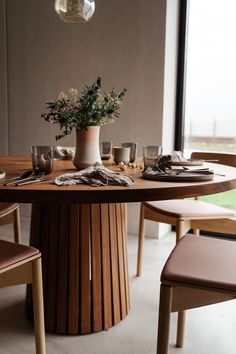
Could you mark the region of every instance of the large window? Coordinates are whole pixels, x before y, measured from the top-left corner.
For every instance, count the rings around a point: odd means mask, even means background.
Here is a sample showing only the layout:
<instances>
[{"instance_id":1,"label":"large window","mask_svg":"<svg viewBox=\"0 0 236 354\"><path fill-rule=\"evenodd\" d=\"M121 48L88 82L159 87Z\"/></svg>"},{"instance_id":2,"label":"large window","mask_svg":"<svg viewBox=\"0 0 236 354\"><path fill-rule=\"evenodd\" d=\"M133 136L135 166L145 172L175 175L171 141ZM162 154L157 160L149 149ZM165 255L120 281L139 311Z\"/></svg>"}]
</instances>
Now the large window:
<instances>
[{"instance_id":1,"label":"large window","mask_svg":"<svg viewBox=\"0 0 236 354\"><path fill-rule=\"evenodd\" d=\"M187 50L186 81L185 112L184 148L187 152L198 149L220 151L229 151L236 152L236 46L235 42L236 34L236 23L235 19L236 9L236 0L189 0L189 7L188 41Z\"/></svg>"},{"instance_id":2,"label":"large window","mask_svg":"<svg viewBox=\"0 0 236 354\"><path fill-rule=\"evenodd\" d=\"M188 21L185 52L185 69L185 83L184 102L182 114L184 121L184 140L182 145L184 150L184 155L188 157L192 151L204 150L209 151L236 152L236 46L235 42L236 34L236 23L235 19L236 9L236 0L186 0L188 4ZM203 198L214 203L228 207L236 208L236 190Z\"/></svg>"}]
</instances>

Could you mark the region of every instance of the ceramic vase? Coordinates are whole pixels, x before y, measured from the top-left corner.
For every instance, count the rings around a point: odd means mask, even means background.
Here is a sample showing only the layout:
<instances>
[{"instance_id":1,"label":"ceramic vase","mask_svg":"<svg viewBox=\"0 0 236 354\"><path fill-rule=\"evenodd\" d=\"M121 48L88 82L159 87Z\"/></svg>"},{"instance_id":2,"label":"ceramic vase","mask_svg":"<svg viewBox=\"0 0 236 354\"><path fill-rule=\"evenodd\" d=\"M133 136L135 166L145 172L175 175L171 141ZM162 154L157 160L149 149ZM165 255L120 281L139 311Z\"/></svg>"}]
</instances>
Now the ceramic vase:
<instances>
[{"instance_id":1,"label":"ceramic vase","mask_svg":"<svg viewBox=\"0 0 236 354\"><path fill-rule=\"evenodd\" d=\"M86 129L76 131L76 149L75 156L73 162L74 166L79 170L84 169L93 165L97 162L101 163L101 158L99 148L99 142L100 126L91 126Z\"/></svg>"}]
</instances>

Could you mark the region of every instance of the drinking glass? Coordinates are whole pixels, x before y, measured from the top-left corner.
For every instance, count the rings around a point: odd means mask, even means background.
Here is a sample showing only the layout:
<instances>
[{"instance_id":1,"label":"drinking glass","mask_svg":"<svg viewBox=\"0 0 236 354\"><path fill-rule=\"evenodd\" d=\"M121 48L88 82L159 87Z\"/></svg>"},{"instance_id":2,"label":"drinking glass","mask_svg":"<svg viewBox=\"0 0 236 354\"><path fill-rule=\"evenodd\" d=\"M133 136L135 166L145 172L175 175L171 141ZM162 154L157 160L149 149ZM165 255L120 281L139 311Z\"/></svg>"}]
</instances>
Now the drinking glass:
<instances>
[{"instance_id":1,"label":"drinking glass","mask_svg":"<svg viewBox=\"0 0 236 354\"><path fill-rule=\"evenodd\" d=\"M44 174L48 174L52 172L53 166L53 150L54 150L53 146L32 146L31 149L32 163L33 169L36 174L43 172Z\"/></svg>"},{"instance_id":2,"label":"drinking glass","mask_svg":"<svg viewBox=\"0 0 236 354\"><path fill-rule=\"evenodd\" d=\"M149 166L155 163L158 158L162 155L162 146L146 145L144 146L143 147L143 151L144 169L145 169Z\"/></svg>"},{"instance_id":3,"label":"drinking glass","mask_svg":"<svg viewBox=\"0 0 236 354\"><path fill-rule=\"evenodd\" d=\"M114 143L106 141L108 142L100 142L99 144L101 159L104 160L109 160L111 158L112 154L112 148L113 144Z\"/></svg>"}]
</instances>

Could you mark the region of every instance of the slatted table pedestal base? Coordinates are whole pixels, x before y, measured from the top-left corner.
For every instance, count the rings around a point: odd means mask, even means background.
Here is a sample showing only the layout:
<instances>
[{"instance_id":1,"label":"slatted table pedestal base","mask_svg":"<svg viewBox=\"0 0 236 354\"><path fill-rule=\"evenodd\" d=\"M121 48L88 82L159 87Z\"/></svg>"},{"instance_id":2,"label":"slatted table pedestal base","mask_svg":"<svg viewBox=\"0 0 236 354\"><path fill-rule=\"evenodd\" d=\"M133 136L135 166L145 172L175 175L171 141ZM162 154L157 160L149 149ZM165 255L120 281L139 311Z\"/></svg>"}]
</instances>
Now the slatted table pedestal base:
<instances>
[{"instance_id":1,"label":"slatted table pedestal base","mask_svg":"<svg viewBox=\"0 0 236 354\"><path fill-rule=\"evenodd\" d=\"M109 328L121 321L127 314L130 308L130 301L127 256L126 223L126 205L120 204L91 204L69 205L40 205L36 204L32 206L31 231L30 244L40 249L42 253L44 291L45 321L46 331L63 334L83 334L95 332ZM31 291L28 286L27 295L27 313L30 314L32 307Z\"/></svg>"}]
</instances>

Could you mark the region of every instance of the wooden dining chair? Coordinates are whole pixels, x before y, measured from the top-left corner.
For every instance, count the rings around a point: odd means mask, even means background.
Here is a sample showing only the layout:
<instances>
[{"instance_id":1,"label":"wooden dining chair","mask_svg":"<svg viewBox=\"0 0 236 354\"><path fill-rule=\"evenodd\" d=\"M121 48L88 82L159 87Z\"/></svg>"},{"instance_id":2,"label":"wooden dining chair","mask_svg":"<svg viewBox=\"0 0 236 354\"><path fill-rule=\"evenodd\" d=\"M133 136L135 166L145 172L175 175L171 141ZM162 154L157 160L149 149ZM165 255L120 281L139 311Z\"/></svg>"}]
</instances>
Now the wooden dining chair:
<instances>
[{"instance_id":1,"label":"wooden dining chair","mask_svg":"<svg viewBox=\"0 0 236 354\"><path fill-rule=\"evenodd\" d=\"M232 241L227 241L220 239L216 239L205 237L197 237L190 235L186 235L178 243L170 255L162 271L161 278L159 309L158 335L157 344L157 354L168 354L168 349L170 322L171 312L179 312L177 331L177 338L176 347L182 347L184 340L184 318L182 315L186 310L235 299L236 295L236 243Z\"/></svg>"},{"instance_id":2,"label":"wooden dining chair","mask_svg":"<svg viewBox=\"0 0 236 354\"><path fill-rule=\"evenodd\" d=\"M218 232L226 234L236 235L236 225L235 212L232 210L208 203L200 200L197 198L194 200L184 199L168 200L149 202L145 202L141 203L140 213L139 234L138 248L137 267L137 276L141 276L142 268L142 264L143 246L145 233L144 226L144 221L148 220L165 223L176 226L176 242L186 233L191 229L193 229L195 235L199 235L199 229L207 231ZM217 160L218 163L234 167L236 167L236 154L229 154L205 152L194 152L190 157L194 159L213 160Z\"/></svg>"},{"instance_id":3,"label":"wooden dining chair","mask_svg":"<svg viewBox=\"0 0 236 354\"><path fill-rule=\"evenodd\" d=\"M34 323L36 347L36 354L46 354L45 345L44 318L43 301L42 281L41 262L41 254L37 249L27 246L6 241L0 239L0 288L15 285L32 283L33 297Z\"/></svg>"},{"instance_id":4,"label":"wooden dining chair","mask_svg":"<svg viewBox=\"0 0 236 354\"><path fill-rule=\"evenodd\" d=\"M14 241L17 243L21 243L21 238L20 219L19 204L15 203L0 203L0 225L2 225L13 224L14 230Z\"/></svg>"}]
</instances>

